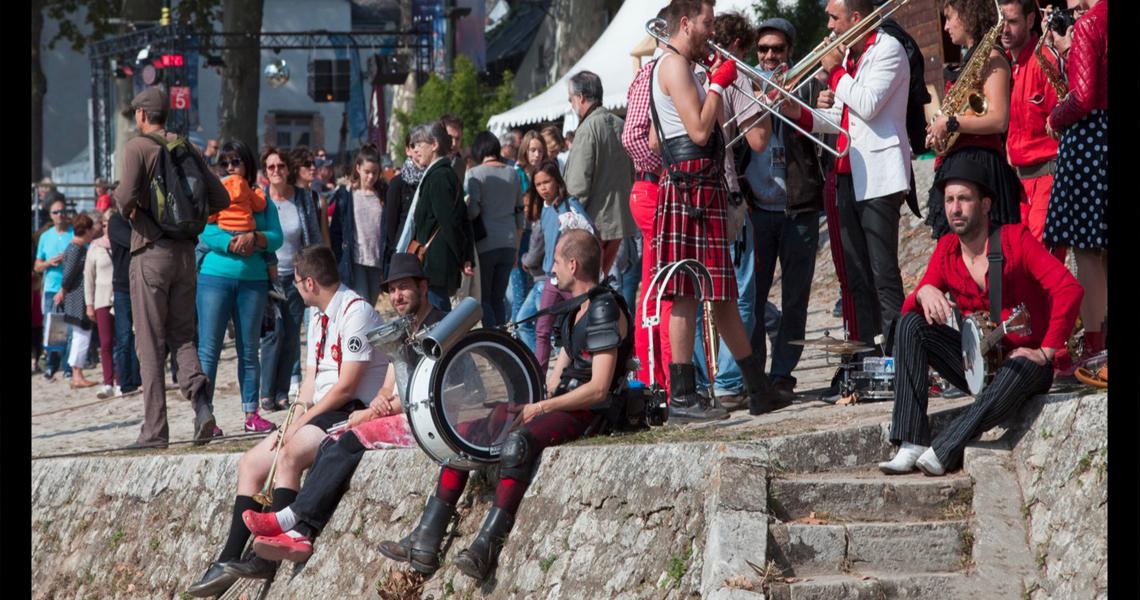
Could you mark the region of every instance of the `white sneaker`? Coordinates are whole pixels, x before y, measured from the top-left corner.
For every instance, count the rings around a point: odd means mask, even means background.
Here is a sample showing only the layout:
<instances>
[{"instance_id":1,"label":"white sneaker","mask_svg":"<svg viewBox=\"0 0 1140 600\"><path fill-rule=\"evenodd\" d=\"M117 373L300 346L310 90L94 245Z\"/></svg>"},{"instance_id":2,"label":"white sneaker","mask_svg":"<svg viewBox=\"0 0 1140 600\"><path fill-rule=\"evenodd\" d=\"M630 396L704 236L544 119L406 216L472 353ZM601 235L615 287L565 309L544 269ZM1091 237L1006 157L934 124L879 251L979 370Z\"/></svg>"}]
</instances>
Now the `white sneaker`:
<instances>
[{"instance_id":1,"label":"white sneaker","mask_svg":"<svg viewBox=\"0 0 1140 600\"><path fill-rule=\"evenodd\" d=\"M105 399L110 398L116 395L115 391L114 386L110 385L103 385L100 390L97 394L97 399Z\"/></svg>"},{"instance_id":2,"label":"white sneaker","mask_svg":"<svg viewBox=\"0 0 1140 600\"><path fill-rule=\"evenodd\" d=\"M879 463L878 466L881 471L886 474L905 474L911 472L915 469L916 462L925 451L929 451L927 447L914 444L907 442L903 442L896 454L891 461Z\"/></svg>"},{"instance_id":3,"label":"white sneaker","mask_svg":"<svg viewBox=\"0 0 1140 600\"><path fill-rule=\"evenodd\" d=\"M945 469L938 459L933 449L928 447L916 461L916 466L925 474L929 476L940 476L945 474Z\"/></svg>"}]
</instances>

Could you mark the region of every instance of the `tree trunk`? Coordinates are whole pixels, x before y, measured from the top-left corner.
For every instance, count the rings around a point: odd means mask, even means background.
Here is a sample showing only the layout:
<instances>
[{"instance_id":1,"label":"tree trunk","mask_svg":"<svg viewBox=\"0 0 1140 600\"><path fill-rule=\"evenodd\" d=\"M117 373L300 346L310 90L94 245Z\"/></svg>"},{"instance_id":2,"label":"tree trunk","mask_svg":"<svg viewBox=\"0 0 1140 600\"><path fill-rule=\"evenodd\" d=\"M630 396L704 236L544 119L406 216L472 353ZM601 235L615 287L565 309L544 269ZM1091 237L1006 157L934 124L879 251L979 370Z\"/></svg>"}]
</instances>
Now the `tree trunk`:
<instances>
[{"instance_id":1,"label":"tree trunk","mask_svg":"<svg viewBox=\"0 0 1140 600\"><path fill-rule=\"evenodd\" d=\"M115 174L113 179L118 179L121 175L122 150L128 140L137 134L133 120L121 117L122 111L128 108L134 96L133 82L132 78L114 79L115 107L112 117L115 134L114 139ZM161 0L122 0L122 18L126 21L157 21L161 15ZM129 54L132 62L139 49ZM120 33L126 33L130 30L124 25Z\"/></svg>"},{"instance_id":2,"label":"tree trunk","mask_svg":"<svg viewBox=\"0 0 1140 600\"><path fill-rule=\"evenodd\" d=\"M43 0L33 0L31 8L32 15L31 32L31 181L37 181L43 177L43 103L47 88L47 82L42 69L40 48L43 23Z\"/></svg>"},{"instance_id":3,"label":"tree trunk","mask_svg":"<svg viewBox=\"0 0 1140 600\"><path fill-rule=\"evenodd\" d=\"M260 85L260 49L256 47L225 50L223 54L224 67L218 111L218 118L221 140L240 140L255 152L260 145L257 139L258 109ZM222 30L226 32L244 32L256 35L260 33L264 0L223 0L223 15Z\"/></svg>"}]
</instances>

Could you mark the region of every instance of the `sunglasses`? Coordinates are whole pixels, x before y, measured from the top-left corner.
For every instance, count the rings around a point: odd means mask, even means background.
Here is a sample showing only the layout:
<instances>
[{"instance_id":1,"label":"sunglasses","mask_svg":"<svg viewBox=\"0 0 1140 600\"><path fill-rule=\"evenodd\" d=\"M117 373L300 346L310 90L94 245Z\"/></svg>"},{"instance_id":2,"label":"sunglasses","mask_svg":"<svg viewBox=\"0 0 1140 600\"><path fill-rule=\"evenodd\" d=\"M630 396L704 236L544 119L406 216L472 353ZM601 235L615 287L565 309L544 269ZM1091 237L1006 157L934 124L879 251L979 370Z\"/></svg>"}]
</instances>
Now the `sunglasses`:
<instances>
[{"instance_id":1,"label":"sunglasses","mask_svg":"<svg viewBox=\"0 0 1140 600\"><path fill-rule=\"evenodd\" d=\"M769 52L781 53L784 52L787 46L783 44L771 46L767 45L758 45L757 50L758 54L765 54Z\"/></svg>"},{"instance_id":2,"label":"sunglasses","mask_svg":"<svg viewBox=\"0 0 1140 600\"><path fill-rule=\"evenodd\" d=\"M301 166L305 168L313 168L314 166L314 162L312 161L305 161L301 163Z\"/></svg>"},{"instance_id":3,"label":"sunglasses","mask_svg":"<svg viewBox=\"0 0 1140 600\"><path fill-rule=\"evenodd\" d=\"M49 213L52 215L61 215L66 213L66 210L54 210Z\"/></svg>"},{"instance_id":4,"label":"sunglasses","mask_svg":"<svg viewBox=\"0 0 1140 600\"><path fill-rule=\"evenodd\" d=\"M273 164L267 164L264 168L268 171L273 171L286 170L286 165L283 163L277 163Z\"/></svg>"},{"instance_id":5,"label":"sunglasses","mask_svg":"<svg viewBox=\"0 0 1140 600\"><path fill-rule=\"evenodd\" d=\"M230 159L226 160L219 160L218 163L223 169L232 167L236 168L242 166L242 162L240 158L235 158Z\"/></svg>"}]
</instances>

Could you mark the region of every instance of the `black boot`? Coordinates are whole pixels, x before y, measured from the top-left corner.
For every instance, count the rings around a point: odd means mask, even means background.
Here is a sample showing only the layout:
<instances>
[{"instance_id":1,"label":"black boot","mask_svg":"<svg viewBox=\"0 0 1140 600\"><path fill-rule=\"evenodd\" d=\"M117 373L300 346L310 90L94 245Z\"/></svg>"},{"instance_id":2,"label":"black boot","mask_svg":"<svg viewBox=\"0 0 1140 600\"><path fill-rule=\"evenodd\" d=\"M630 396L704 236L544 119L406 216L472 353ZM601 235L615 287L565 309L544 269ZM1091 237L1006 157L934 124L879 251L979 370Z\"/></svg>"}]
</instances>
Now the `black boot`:
<instances>
[{"instance_id":1,"label":"black boot","mask_svg":"<svg viewBox=\"0 0 1140 600\"><path fill-rule=\"evenodd\" d=\"M456 508L434 496L430 496L419 523L412 533L397 542L389 541L380 542L379 551L385 556L396 561L409 562L417 572L430 576L439 568L441 559L440 549L447 526Z\"/></svg>"},{"instance_id":2,"label":"black boot","mask_svg":"<svg viewBox=\"0 0 1140 600\"><path fill-rule=\"evenodd\" d=\"M201 578L187 589L187 595L194 597L203 597L220 596L225 592L237 581L237 577L226 572L224 568L233 562L213 562Z\"/></svg>"},{"instance_id":3,"label":"black boot","mask_svg":"<svg viewBox=\"0 0 1140 600\"><path fill-rule=\"evenodd\" d=\"M695 373L695 368L693 364L671 363L669 367L670 371L670 384L669 421L682 423L697 421L707 421L725 418L728 413L722 408L711 405L707 406L703 397L696 392Z\"/></svg>"},{"instance_id":4,"label":"black boot","mask_svg":"<svg viewBox=\"0 0 1140 600\"><path fill-rule=\"evenodd\" d=\"M224 569L227 574L240 578L259 579L272 579L276 573L280 563L277 561L270 561L251 553L245 560L237 561L226 563Z\"/></svg>"},{"instance_id":5,"label":"black boot","mask_svg":"<svg viewBox=\"0 0 1140 600\"><path fill-rule=\"evenodd\" d=\"M513 526L514 516L497 507L492 507L489 512L476 538L470 547L460 552L455 561L455 567L463 573L480 581L485 580L494 566L507 536Z\"/></svg>"},{"instance_id":6,"label":"black boot","mask_svg":"<svg viewBox=\"0 0 1140 600\"><path fill-rule=\"evenodd\" d=\"M791 404L790 400L781 396L777 391L765 373L763 360L755 353L737 362L744 380L746 393L749 397L749 414L754 415L759 415L785 407Z\"/></svg>"},{"instance_id":7,"label":"black boot","mask_svg":"<svg viewBox=\"0 0 1140 600\"><path fill-rule=\"evenodd\" d=\"M210 441L213 437L216 421L211 408L208 402L208 385L202 385L198 391L193 395L193 406L195 411L194 430L194 445L203 445Z\"/></svg>"}]
</instances>

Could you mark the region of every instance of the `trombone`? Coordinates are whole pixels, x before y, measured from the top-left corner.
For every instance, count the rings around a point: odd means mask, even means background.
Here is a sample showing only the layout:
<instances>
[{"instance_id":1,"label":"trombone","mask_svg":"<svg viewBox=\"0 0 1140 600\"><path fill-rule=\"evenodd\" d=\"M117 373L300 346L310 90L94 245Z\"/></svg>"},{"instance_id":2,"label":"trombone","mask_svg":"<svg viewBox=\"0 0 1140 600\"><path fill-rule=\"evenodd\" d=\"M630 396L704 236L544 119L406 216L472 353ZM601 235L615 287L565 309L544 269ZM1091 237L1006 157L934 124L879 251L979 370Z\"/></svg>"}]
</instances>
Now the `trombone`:
<instances>
[{"instance_id":1,"label":"trombone","mask_svg":"<svg viewBox=\"0 0 1140 600\"><path fill-rule=\"evenodd\" d=\"M788 99L800 105L801 109L810 111L815 118L826 122L837 130L850 137L848 131L825 114L801 100L790 91L770 79L711 40L707 40L710 49L730 60L736 61L737 69L756 84L762 84L782 95L781 103ZM846 156L848 149L838 151L777 111L779 104L771 105L755 96L753 91L741 89L735 84L731 85L743 95L766 112L779 119L836 157ZM655 18L648 21L645 26L647 33L663 44L669 46L668 36L665 32L666 24L665 19ZM730 148L752 128L750 126L725 146ZM738 121L739 115L733 115L728 122ZM701 67L710 70L703 63Z\"/></svg>"},{"instance_id":2,"label":"trombone","mask_svg":"<svg viewBox=\"0 0 1140 600\"><path fill-rule=\"evenodd\" d=\"M269 471L261 491L254 495L253 499L263 506L268 507L272 505L272 493L275 476L275 472L279 455L284 442L283 438L285 433L289 427L298 409L304 405L300 402L294 402L290 407L283 423L277 433L276 446L272 463Z\"/></svg>"}]
</instances>

